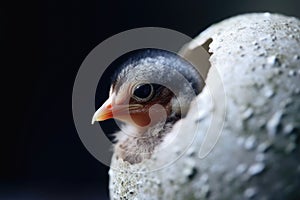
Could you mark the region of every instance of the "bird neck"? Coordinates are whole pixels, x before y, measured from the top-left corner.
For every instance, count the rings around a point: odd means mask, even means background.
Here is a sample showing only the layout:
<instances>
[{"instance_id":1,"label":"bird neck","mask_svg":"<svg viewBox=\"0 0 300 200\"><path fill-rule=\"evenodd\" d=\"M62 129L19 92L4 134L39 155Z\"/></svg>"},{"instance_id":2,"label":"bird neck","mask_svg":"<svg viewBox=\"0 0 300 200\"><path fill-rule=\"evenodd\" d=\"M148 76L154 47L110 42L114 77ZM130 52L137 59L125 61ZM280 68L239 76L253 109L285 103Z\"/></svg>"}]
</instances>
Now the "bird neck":
<instances>
[{"instance_id":1,"label":"bird neck","mask_svg":"<svg viewBox=\"0 0 300 200\"><path fill-rule=\"evenodd\" d=\"M139 163L146 159L150 159L157 146L163 141L167 133L170 132L175 122L180 119L180 115L173 114L168 117L166 121L163 121L156 124L145 129L141 129L129 125L125 125L125 127L123 127L121 132L117 134L117 142L115 146L115 153L117 159L121 159L130 163L130 164L134 164Z\"/></svg>"}]
</instances>

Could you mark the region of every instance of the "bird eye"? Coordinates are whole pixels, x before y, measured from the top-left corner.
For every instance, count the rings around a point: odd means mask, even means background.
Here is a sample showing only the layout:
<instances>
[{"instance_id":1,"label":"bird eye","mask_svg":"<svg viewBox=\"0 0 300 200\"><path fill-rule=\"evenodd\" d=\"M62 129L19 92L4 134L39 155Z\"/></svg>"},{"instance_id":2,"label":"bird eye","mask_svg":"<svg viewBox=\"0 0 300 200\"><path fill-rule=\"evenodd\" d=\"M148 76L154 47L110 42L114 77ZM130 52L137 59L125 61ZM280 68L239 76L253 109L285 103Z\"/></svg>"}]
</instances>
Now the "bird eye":
<instances>
[{"instance_id":1,"label":"bird eye","mask_svg":"<svg viewBox=\"0 0 300 200\"><path fill-rule=\"evenodd\" d=\"M141 101L146 101L150 99L153 95L153 88L152 84L139 84L141 85L137 85L134 89L133 92L133 96L136 100Z\"/></svg>"}]
</instances>

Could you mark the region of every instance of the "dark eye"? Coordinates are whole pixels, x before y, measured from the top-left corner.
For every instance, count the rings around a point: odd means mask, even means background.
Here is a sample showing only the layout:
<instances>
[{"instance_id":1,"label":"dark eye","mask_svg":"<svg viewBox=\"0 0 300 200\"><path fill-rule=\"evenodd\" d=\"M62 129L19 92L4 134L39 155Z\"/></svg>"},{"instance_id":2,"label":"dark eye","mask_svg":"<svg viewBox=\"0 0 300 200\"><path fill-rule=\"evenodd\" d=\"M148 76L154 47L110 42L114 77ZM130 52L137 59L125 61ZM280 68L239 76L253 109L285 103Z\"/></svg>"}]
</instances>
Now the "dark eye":
<instances>
[{"instance_id":1,"label":"dark eye","mask_svg":"<svg viewBox=\"0 0 300 200\"><path fill-rule=\"evenodd\" d=\"M133 96L136 100L141 101L146 101L150 99L153 95L153 86L150 84L139 84L141 85L137 85L134 89L133 92Z\"/></svg>"}]
</instances>

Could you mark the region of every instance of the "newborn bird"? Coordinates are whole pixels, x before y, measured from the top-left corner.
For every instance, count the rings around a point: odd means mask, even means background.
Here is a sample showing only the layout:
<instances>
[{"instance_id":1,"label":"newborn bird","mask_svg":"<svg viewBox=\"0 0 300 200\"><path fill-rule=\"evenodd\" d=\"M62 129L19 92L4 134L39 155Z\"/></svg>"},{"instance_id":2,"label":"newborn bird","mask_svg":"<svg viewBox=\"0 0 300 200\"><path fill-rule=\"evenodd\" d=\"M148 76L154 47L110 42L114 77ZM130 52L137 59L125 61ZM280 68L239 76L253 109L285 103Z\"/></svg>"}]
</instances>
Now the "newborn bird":
<instances>
[{"instance_id":1,"label":"newborn bird","mask_svg":"<svg viewBox=\"0 0 300 200\"><path fill-rule=\"evenodd\" d=\"M149 159L157 146L162 142L176 121L185 116L188 110L191 100L200 92L204 85L204 82L197 70L189 63L176 54L167 51L155 49L146 49L138 51L129 59L118 68L113 78L108 99L95 113L91 122L100 121L112 118L119 120L125 124L116 135L117 142L114 147L116 158L133 164L142 162L145 159Z\"/></svg>"}]
</instances>

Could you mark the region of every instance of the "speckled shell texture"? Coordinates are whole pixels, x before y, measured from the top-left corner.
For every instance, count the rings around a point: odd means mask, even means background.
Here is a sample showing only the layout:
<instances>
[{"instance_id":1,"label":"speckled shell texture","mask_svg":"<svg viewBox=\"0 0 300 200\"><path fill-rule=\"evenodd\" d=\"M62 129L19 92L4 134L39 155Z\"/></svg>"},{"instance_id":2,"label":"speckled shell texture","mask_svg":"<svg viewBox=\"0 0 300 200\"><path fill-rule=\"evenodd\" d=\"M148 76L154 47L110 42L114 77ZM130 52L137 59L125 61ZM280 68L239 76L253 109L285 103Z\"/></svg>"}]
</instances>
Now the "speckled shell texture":
<instances>
[{"instance_id":1,"label":"speckled shell texture","mask_svg":"<svg viewBox=\"0 0 300 200\"><path fill-rule=\"evenodd\" d=\"M300 199L300 150L299 146L300 118L300 21L295 18L276 14L262 13L257 13L237 16L223 21L210 27L183 48L181 54L201 67L201 63L195 63L196 49L210 41L208 50L211 55L209 60L211 64L206 80L207 85L193 103L186 118L178 122L165 141L151 159L139 164L131 165L113 158L110 173L110 194L112 199L187 199L229 199L233 200L250 199ZM206 155L199 159L199 153L205 142L211 143L207 147L213 147ZM207 140L207 133L214 136Z\"/></svg>"}]
</instances>

